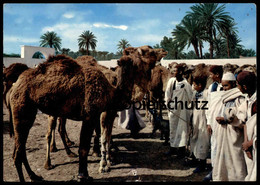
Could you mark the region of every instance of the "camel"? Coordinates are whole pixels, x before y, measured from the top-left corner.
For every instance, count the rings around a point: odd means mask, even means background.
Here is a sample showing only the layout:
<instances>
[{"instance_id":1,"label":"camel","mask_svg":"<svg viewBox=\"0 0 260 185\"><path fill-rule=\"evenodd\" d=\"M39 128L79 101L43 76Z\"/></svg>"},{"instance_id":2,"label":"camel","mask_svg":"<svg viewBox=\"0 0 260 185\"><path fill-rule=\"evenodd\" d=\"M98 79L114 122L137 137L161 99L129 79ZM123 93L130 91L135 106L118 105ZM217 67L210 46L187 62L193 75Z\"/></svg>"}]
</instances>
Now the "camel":
<instances>
[{"instance_id":1,"label":"camel","mask_svg":"<svg viewBox=\"0 0 260 185\"><path fill-rule=\"evenodd\" d=\"M10 105L10 101L9 97L12 90L11 88L13 83L15 83L20 75L21 74L26 70L30 68L26 64L18 63L13 63L8 67L4 69L3 74L3 84L4 88L3 95L3 100L9 112L9 131L10 137L12 137L14 133L13 132L12 113L11 112ZM48 131L46 135L47 140L47 144L46 161L44 167L47 169L51 169L54 167L51 165L50 158L50 151L53 152L57 151L57 150L53 133L55 133L55 129L54 125L56 126L57 117L49 116L48 117ZM73 144L68 137L65 127L66 119L62 118L59 118L59 128L58 130L62 139L66 152L69 157L76 157L77 155L72 152L71 151L68 146L70 146Z\"/></svg>"},{"instance_id":2,"label":"camel","mask_svg":"<svg viewBox=\"0 0 260 185\"><path fill-rule=\"evenodd\" d=\"M82 67L76 61L71 58L59 58L59 56L49 57L47 61L41 64L36 69L29 69L22 73L13 87L10 96L10 104L12 113L14 129L15 145L13 156L14 162L21 182L24 181L22 166L23 163L31 180L42 180L42 177L35 174L30 167L26 155L26 142L30 129L32 126L38 109L47 114L58 117L63 117L83 122L80 135L79 158L79 166L78 175L79 181L88 181L93 179L88 175L87 164L87 158L90 146L90 142L93 131L100 119L101 121L101 144L108 143L106 139L111 137L112 126L102 118L108 119L114 116L111 112L122 110L128 105L135 94L132 95L133 89L133 85L141 86L149 81L151 71L159 57L160 59L166 54L162 49L160 53L155 52L151 47L147 46L142 47L125 49L124 55L118 61L119 68L118 75L117 88L114 88L108 81L102 72L94 66Z\"/></svg>"},{"instance_id":3,"label":"camel","mask_svg":"<svg viewBox=\"0 0 260 185\"><path fill-rule=\"evenodd\" d=\"M57 150L55 140L55 132L57 117L48 116L49 123L48 127L47 140L47 148L46 161L44 166L46 170L53 169L54 165L51 165L50 152L56 152ZM84 55L80 56L75 59L76 62L83 67L91 66L96 67L101 71L102 71L112 86L115 86L117 81L116 72L110 70L106 67L97 64L97 62L92 56ZM59 120L59 124L58 131L59 132L62 139L65 147L66 153L67 151L68 156L73 157L77 156L75 155L77 154L72 153L68 146L75 144L71 141L70 141L67 135L66 128L66 118L61 118L60 116ZM100 125L97 125L97 127L95 130L96 135L95 135L94 139L93 156L99 156L100 152L99 140L100 138Z\"/></svg>"},{"instance_id":4,"label":"camel","mask_svg":"<svg viewBox=\"0 0 260 185\"><path fill-rule=\"evenodd\" d=\"M112 70L111 70L104 66L97 64L97 62L92 56L84 55L76 58L77 63L83 67L86 67L90 65L93 66L97 67L105 76L108 80L112 86L116 87L117 79L117 75L116 68ZM48 116L49 123L48 128L47 139L48 137L47 144L47 148L46 161L44 167L48 170L53 168L55 166L51 165L50 152L56 152L57 150L55 140L55 133L56 123L57 117ZM75 157L75 154L71 152L69 148L67 147L73 145L74 143L70 141L67 135L66 130L66 119L64 118L59 118L60 123L58 128L58 132L59 132L63 141L64 141L64 137L67 144L67 145L64 144L67 154L71 157ZM94 138L93 156L99 156L100 152L99 140L100 138L100 125L97 125L97 127L95 130L96 134Z\"/></svg>"}]
</instances>

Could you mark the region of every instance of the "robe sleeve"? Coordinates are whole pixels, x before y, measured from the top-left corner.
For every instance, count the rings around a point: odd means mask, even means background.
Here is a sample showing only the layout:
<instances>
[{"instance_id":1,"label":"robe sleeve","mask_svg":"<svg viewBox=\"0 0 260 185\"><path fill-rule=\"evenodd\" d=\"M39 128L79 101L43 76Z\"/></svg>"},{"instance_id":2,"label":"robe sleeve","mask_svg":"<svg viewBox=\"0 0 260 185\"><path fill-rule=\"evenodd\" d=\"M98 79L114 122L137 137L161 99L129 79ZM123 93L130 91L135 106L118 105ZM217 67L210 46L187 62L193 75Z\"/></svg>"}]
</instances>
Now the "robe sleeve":
<instances>
[{"instance_id":1,"label":"robe sleeve","mask_svg":"<svg viewBox=\"0 0 260 185\"><path fill-rule=\"evenodd\" d=\"M171 100L172 94L172 84L174 80L174 78L170 78L167 84L167 85L165 93L165 98L166 106L168 106L168 102Z\"/></svg>"},{"instance_id":2,"label":"robe sleeve","mask_svg":"<svg viewBox=\"0 0 260 185\"><path fill-rule=\"evenodd\" d=\"M236 127L242 127L243 122L239 119L238 119L237 115L239 111L241 111L239 107L240 107L241 103L242 105L245 99L242 95L241 97L238 97L235 101L235 107L231 107L226 109L224 113L224 116L225 118L228 122L229 123L233 126Z\"/></svg>"}]
</instances>

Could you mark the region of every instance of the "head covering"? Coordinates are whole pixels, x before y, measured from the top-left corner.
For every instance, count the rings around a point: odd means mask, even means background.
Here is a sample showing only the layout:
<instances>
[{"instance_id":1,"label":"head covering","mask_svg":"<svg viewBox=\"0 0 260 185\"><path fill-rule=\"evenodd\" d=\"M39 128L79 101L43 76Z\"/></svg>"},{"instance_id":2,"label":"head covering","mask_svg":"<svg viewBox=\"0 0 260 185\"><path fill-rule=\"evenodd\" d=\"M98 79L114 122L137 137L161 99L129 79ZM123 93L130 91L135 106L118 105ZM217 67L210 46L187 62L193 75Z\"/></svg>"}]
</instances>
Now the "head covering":
<instances>
[{"instance_id":1,"label":"head covering","mask_svg":"<svg viewBox=\"0 0 260 185\"><path fill-rule=\"evenodd\" d=\"M254 73L252 72L247 71L243 71L239 73L237 77L237 80L240 85L242 85L249 84L253 82L255 83L256 81L256 77Z\"/></svg>"},{"instance_id":2,"label":"head covering","mask_svg":"<svg viewBox=\"0 0 260 185\"><path fill-rule=\"evenodd\" d=\"M222 80L231 81L236 81L236 79L233 73L229 72L227 72L223 74Z\"/></svg>"}]
</instances>

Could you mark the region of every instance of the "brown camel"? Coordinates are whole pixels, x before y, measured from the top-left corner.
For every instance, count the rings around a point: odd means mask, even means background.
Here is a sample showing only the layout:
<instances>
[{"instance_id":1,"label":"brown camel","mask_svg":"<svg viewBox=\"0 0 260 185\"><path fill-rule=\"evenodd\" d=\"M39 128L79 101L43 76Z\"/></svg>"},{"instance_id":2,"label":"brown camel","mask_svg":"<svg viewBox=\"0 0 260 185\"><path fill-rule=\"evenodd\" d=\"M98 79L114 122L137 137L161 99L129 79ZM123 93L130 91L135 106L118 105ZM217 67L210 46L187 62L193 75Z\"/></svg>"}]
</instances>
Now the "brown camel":
<instances>
[{"instance_id":1,"label":"brown camel","mask_svg":"<svg viewBox=\"0 0 260 185\"><path fill-rule=\"evenodd\" d=\"M16 82L18 78L25 70L29 69L29 67L25 64L19 63L16 63L12 64L3 70L3 85L4 89L3 94L3 99L6 106L9 112L9 131L10 137L12 137L14 133L13 132L13 126L10 105L10 94L12 91L12 84ZM47 146L46 161L44 166L46 169L50 169L54 166L51 165L50 158L50 151L54 152L57 151L57 150L54 137L56 135L51 136L53 135L50 134L55 133L55 129L57 118L58 117L48 116L48 131L46 135L47 141ZM69 139L65 128L66 119L62 118L59 118L59 128L58 130L62 139L67 155L71 157L76 157L77 155L72 152L71 151L68 146L72 145L72 143ZM51 142L51 147L50 145Z\"/></svg>"},{"instance_id":2,"label":"brown camel","mask_svg":"<svg viewBox=\"0 0 260 185\"><path fill-rule=\"evenodd\" d=\"M94 66L100 70L105 76L108 80L112 86L116 87L117 77L117 72L111 70L104 66L97 64L97 62L92 56L84 55L85 56L80 56L76 58L76 62L83 67ZM57 117L48 116L49 123L48 127L47 140L47 152L45 166L44 164L45 169L51 169L55 166L51 165L50 152L55 152L57 151L55 139L55 133ZM65 140L67 144L68 145L64 145L67 153L69 157L75 157L76 154L72 153L68 146L70 146L74 144L74 143L70 141L67 135L66 128L66 118L59 118L59 123L58 131L60 134L63 141ZM94 139L93 156L99 156L100 154L100 148L99 144L100 134L100 125L98 124L95 130L96 135L95 135Z\"/></svg>"},{"instance_id":3,"label":"brown camel","mask_svg":"<svg viewBox=\"0 0 260 185\"><path fill-rule=\"evenodd\" d=\"M79 156L79 180L84 181L91 180L88 174L87 165L87 158L89 150L91 137L94 129L99 121L101 112L107 112L108 116L110 111L116 111L124 109L130 101L132 97L133 84L139 85L149 80L151 71L155 64L158 55L151 47L146 46L133 49L136 50L124 56L118 61L119 68L118 73L119 78L117 84L119 84L116 89L110 84L102 72L98 70L95 66L81 67L75 60L68 58L51 57L45 62L41 64L35 69L28 69L21 75L13 87L13 91L10 95L10 100L14 127L15 147L13 157L20 181L24 181L22 169L22 164L24 164L26 170L32 180L41 180L42 178L34 173L31 169L27 160L25 147L30 128L32 127L38 108L44 113L54 116L61 117L80 121L83 120L80 137ZM113 127L106 122L100 122L105 124L101 124L101 138L107 138L102 132L103 131Z\"/></svg>"}]
</instances>

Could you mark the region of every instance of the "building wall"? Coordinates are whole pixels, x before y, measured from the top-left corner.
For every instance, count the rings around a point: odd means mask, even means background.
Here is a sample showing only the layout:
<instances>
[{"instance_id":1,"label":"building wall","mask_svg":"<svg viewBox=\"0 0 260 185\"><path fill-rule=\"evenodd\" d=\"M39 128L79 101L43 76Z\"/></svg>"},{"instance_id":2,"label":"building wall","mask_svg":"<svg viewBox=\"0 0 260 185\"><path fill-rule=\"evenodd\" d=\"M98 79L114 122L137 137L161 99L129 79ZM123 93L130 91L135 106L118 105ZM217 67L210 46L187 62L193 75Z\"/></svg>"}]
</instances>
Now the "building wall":
<instances>
[{"instance_id":1,"label":"building wall","mask_svg":"<svg viewBox=\"0 0 260 185\"><path fill-rule=\"evenodd\" d=\"M49 55L54 55L55 53L55 49L53 48L38 47L30 46L22 46L21 49L21 58L16 58L4 57L3 59L3 63L7 68L10 64L19 62L21 63L25 63L29 67L33 67L37 65L47 59ZM256 57L241 57L243 58L229 59L200 59L180 60L166 60L162 59L161 61L161 65L167 67L169 63L175 62L180 63L185 63L188 65L196 65L200 63L210 64L211 65L213 64L224 65L228 63L233 64L237 64L237 65L241 66L245 64L255 65L256 63ZM105 66L109 68L112 67L116 67L117 65L117 60L113 59L112 60L104 61L98 61L98 63ZM44 55L45 59L33 59L32 56L38 51L40 52Z\"/></svg>"},{"instance_id":2,"label":"building wall","mask_svg":"<svg viewBox=\"0 0 260 185\"><path fill-rule=\"evenodd\" d=\"M211 65L224 65L228 63L233 64L238 64L236 65L241 66L245 64L255 65L256 63L256 57L241 57L243 58L227 59L199 59L181 60L166 60L162 59L161 62L162 66L168 67L168 63L169 64L173 62L182 63L186 63L188 65L196 65L200 63L203 63Z\"/></svg>"},{"instance_id":3,"label":"building wall","mask_svg":"<svg viewBox=\"0 0 260 185\"><path fill-rule=\"evenodd\" d=\"M38 47L32 46L21 46L21 58L3 57L3 64L7 67L14 63L23 63L27 65L29 67L33 67L44 61L48 58L49 55L54 55L55 53L55 49L53 48ZM36 59L32 58L33 56L36 52L40 52L44 55L45 59Z\"/></svg>"}]
</instances>

